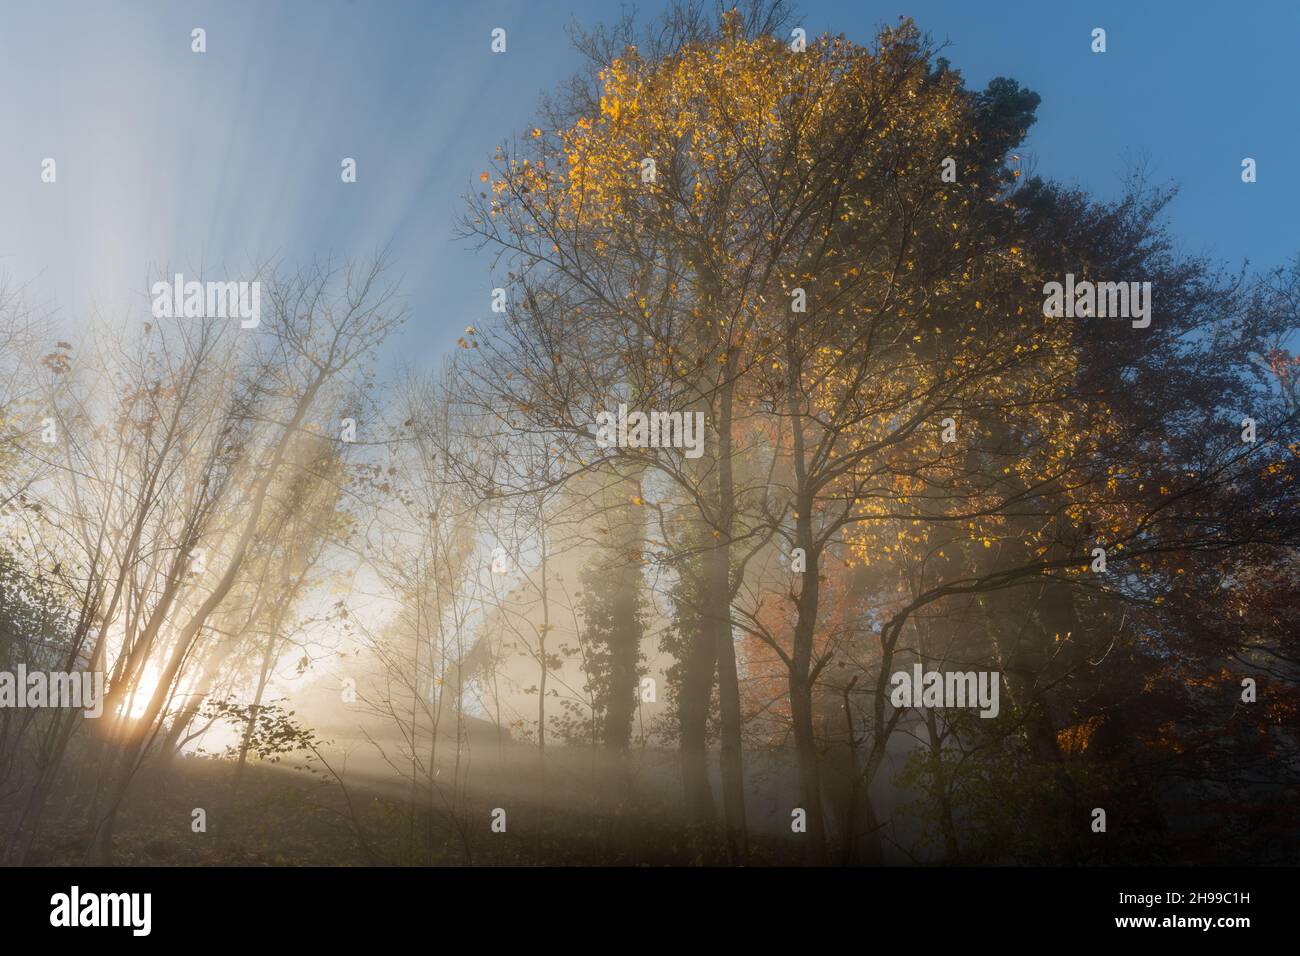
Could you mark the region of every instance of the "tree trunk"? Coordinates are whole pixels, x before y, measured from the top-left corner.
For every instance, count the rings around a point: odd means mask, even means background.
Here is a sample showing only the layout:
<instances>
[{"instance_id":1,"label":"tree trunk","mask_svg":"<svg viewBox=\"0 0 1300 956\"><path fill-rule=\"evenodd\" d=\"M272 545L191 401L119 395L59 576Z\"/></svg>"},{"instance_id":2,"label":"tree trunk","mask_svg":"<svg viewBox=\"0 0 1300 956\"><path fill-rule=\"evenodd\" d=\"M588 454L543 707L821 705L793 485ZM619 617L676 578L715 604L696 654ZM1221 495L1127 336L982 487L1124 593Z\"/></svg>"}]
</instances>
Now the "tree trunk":
<instances>
[{"instance_id":1,"label":"tree trunk","mask_svg":"<svg viewBox=\"0 0 1300 956\"><path fill-rule=\"evenodd\" d=\"M707 768L707 730L709 706L711 701L716 658L716 647L713 634L701 621L696 633L692 635L687 656L683 662L684 670L678 701L680 732L680 755L685 804L688 821L694 830L696 839L701 839L712 826L715 816L714 801Z\"/></svg>"},{"instance_id":2,"label":"tree trunk","mask_svg":"<svg viewBox=\"0 0 1300 956\"><path fill-rule=\"evenodd\" d=\"M711 615L716 646L720 712L721 775L728 859L734 863L744 862L748 854L742 747L742 723L737 665L731 617L732 584L731 579L731 539L735 506L731 439L734 366L735 359L729 356L727 364L727 381L721 391L718 427L719 543L706 557L707 565L708 595L719 609Z\"/></svg>"}]
</instances>

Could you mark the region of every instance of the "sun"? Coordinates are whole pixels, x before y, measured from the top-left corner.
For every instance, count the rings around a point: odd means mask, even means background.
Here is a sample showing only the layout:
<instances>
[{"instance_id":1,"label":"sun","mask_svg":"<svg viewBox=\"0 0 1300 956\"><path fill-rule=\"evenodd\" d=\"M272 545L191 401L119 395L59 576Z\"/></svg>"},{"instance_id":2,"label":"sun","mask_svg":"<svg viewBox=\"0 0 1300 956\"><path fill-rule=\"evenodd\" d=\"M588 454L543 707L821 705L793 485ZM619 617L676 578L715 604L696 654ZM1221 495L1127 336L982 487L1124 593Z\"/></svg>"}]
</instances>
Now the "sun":
<instances>
[{"instance_id":1,"label":"sun","mask_svg":"<svg viewBox=\"0 0 1300 956\"><path fill-rule=\"evenodd\" d=\"M127 716L131 719L139 719L145 716L151 699L157 688L159 680L159 675L155 666L147 665L141 674L127 702Z\"/></svg>"}]
</instances>

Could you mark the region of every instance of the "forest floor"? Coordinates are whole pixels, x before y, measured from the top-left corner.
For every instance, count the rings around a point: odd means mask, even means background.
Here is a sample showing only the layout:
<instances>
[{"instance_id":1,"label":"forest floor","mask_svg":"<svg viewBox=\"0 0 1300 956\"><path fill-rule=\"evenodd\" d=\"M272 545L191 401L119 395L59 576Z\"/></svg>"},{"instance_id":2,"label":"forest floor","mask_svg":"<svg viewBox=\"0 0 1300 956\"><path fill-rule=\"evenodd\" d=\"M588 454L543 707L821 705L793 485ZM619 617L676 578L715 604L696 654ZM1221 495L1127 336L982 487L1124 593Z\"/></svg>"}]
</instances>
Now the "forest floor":
<instances>
[{"instance_id":1,"label":"forest floor","mask_svg":"<svg viewBox=\"0 0 1300 956\"><path fill-rule=\"evenodd\" d=\"M532 798L516 780L507 799L501 787L491 787L492 793L462 794L454 806L449 793L420 793L413 802L410 787L394 777L362 779L349 772L346 791L330 776L272 764L249 764L237 794L233 791L234 765L230 761L188 757L178 759L167 772L141 773L119 815L114 834L113 864L142 866L591 865L682 865L703 862L671 808L643 797L637 801L596 803L589 794L576 800L571 789L549 794L545 805ZM35 865L76 865L84 862L93 831L91 821L54 814L28 861ZM789 840L753 836L752 863L791 863ZM505 811L505 833L492 828L499 819L498 809ZM197 810L202 810L204 827L196 830Z\"/></svg>"}]
</instances>

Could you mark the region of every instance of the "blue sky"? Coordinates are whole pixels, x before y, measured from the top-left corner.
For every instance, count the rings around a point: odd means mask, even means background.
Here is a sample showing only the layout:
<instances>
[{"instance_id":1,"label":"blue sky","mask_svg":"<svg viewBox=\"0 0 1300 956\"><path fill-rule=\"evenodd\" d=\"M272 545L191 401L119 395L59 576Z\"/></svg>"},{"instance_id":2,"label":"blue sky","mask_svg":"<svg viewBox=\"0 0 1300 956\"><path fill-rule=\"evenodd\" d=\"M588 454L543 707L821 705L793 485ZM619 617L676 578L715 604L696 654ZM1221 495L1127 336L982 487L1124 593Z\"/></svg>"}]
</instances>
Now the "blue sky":
<instances>
[{"instance_id":1,"label":"blue sky","mask_svg":"<svg viewBox=\"0 0 1300 956\"><path fill-rule=\"evenodd\" d=\"M486 320L491 282L486 257L450 236L454 217L499 142L532 126L540 92L553 88L580 65L563 29L572 19L588 25L617 15L617 4L587 0L465 3L321 0L114 3L5 0L0 18L0 276L29 285L30 297L71 329L100 315L148 317L147 279L162 268L238 278L241 265L275 254L292 263L319 253L365 254L390 241L410 310L410 324L391 354L408 363L434 365L468 323ZM1169 218L1183 250L1266 268L1300 253L1300 104L1294 63L1300 39L1300 5L1291 0L1230 5L1202 2L994 4L943 0L806 2L797 20L811 35L832 31L866 43L879 25L904 14L949 46L945 54L975 88L997 75L1012 76L1044 98L1026 149L1040 174L1113 197L1130 162L1144 156L1154 179L1181 184ZM491 54L488 34L495 26L507 29L508 53ZM358 184L342 184L339 163L347 155L358 161ZM1258 160L1258 183L1242 184L1239 163L1247 155ZM58 160L58 184L40 183L42 158ZM190 53L190 29L207 30L208 53ZM1108 52L1090 53L1090 31L1107 29Z\"/></svg>"}]
</instances>

